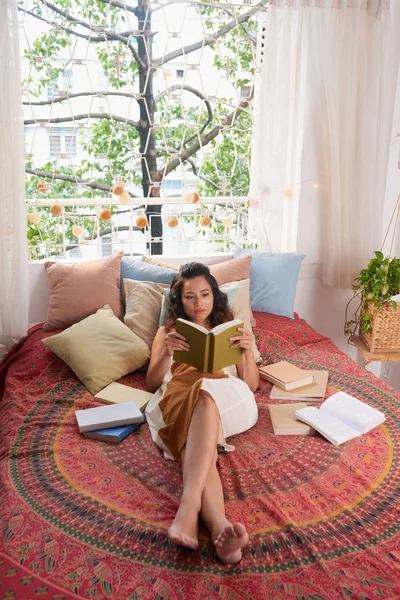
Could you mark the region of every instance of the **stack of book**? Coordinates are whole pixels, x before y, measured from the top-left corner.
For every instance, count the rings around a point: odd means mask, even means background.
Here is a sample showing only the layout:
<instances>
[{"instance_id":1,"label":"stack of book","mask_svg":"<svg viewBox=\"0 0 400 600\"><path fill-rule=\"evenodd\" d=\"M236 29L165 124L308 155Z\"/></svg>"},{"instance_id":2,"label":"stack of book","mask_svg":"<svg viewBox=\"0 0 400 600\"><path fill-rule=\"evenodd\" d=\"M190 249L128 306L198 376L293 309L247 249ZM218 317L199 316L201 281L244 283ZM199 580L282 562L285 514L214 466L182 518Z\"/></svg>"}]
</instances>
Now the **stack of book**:
<instances>
[{"instance_id":1,"label":"stack of book","mask_svg":"<svg viewBox=\"0 0 400 600\"><path fill-rule=\"evenodd\" d=\"M74 411L77 420L79 431L86 437L99 440L119 443L124 439L145 421L145 415L142 413L153 394L124 385L116 383L112 383L95 395L96 399L106 405L92 408Z\"/></svg>"}]
</instances>

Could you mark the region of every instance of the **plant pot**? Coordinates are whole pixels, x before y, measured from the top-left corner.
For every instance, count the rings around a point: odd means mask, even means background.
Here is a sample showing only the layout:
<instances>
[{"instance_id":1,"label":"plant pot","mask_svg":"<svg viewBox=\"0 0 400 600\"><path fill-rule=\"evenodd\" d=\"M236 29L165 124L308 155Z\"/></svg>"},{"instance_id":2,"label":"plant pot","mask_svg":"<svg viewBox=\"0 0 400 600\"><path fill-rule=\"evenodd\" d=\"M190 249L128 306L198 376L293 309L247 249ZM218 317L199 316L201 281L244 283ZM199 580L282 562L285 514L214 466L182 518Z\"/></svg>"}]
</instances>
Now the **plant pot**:
<instances>
[{"instance_id":1,"label":"plant pot","mask_svg":"<svg viewBox=\"0 0 400 600\"><path fill-rule=\"evenodd\" d=\"M371 316L371 332L365 333L360 325L359 332L359 336L370 352L390 351L395 352L400 351L400 304L397 304L397 308L393 308L392 304L389 301L378 308L374 304L369 303L366 311L362 311L360 315L360 322L363 323L363 313L368 312Z\"/></svg>"}]
</instances>

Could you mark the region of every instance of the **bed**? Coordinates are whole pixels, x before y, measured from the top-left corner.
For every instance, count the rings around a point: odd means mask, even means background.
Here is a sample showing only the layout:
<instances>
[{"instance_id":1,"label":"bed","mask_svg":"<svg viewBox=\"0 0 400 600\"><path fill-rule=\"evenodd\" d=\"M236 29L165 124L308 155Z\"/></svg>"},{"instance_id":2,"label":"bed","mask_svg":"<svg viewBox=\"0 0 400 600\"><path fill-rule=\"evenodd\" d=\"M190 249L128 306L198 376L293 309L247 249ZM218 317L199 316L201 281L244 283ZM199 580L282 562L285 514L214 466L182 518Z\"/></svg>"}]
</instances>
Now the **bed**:
<instances>
[{"instance_id":1,"label":"bed","mask_svg":"<svg viewBox=\"0 0 400 600\"><path fill-rule=\"evenodd\" d=\"M85 438L78 433L73 410L95 405L93 398L67 366L41 343L48 333L38 324L14 347L0 369L1 477L0 598L21 600L35 598L59 600L68 598L169 599L273 599L400 598L399 473L399 394L359 366L297 316L294 320L256 312L255 334L264 363L286 358L302 367L330 369L328 394L342 389L385 412L387 421L366 435L336 448L320 436L273 436L268 409L270 384L263 380L256 394L260 419L255 427L233 440L237 451L219 456L219 467L224 487L228 518L245 522L251 538L240 563L232 567L219 562L205 530L200 528L200 548L195 552L173 545L166 534L177 508L181 487L179 464L165 460L151 440L146 424L118 445ZM144 372L125 376L121 381L144 389Z\"/></svg>"}]
</instances>

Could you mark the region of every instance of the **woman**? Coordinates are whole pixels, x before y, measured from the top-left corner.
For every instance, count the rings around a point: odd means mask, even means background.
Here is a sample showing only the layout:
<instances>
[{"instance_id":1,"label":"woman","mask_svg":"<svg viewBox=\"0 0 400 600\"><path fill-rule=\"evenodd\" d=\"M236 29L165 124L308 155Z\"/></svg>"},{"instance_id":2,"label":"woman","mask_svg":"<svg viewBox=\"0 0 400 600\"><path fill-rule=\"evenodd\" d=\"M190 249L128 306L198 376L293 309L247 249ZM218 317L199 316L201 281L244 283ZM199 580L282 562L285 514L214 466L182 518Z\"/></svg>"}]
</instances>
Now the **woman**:
<instances>
[{"instance_id":1,"label":"woman","mask_svg":"<svg viewBox=\"0 0 400 600\"><path fill-rule=\"evenodd\" d=\"M235 448L226 443L225 438L249 429L256 423L258 414L253 392L259 385L259 375L252 351L253 333L245 328L238 329L242 334L230 338L233 347L242 348L242 362L235 368L230 367L213 374L203 373L188 365L172 361L174 351L190 349L184 337L174 330L176 319L181 317L210 329L219 324L233 319L233 314L228 305L226 295L222 292L207 266L195 261L182 266L172 282L170 292L170 315L165 324L159 328L154 340L146 381L147 389L155 393L146 411L152 437L156 444L163 450L166 457L182 461L183 491L179 508L169 531L169 538L176 543L192 549L198 549L197 529L199 513L210 532L218 555L224 563L235 564L241 559L243 546L247 544L248 535L243 523L231 524L225 515L223 492L221 481L217 468L217 446L221 445L228 451Z\"/></svg>"}]
</instances>

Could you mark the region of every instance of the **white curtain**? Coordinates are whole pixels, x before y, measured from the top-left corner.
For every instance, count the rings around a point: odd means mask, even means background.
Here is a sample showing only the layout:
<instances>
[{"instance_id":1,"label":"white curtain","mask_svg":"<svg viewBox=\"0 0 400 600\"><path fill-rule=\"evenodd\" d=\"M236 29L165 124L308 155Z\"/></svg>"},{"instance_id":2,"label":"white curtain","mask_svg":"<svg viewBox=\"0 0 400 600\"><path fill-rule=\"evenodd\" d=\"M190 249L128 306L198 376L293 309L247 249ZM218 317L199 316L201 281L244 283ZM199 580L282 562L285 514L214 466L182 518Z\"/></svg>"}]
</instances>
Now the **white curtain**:
<instances>
[{"instance_id":1,"label":"white curtain","mask_svg":"<svg viewBox=\"0 0 400 600\"><path fill-rule=\"evenodd\" d=\"M267 10L263 61L256 84L255 115L250 194L252 219L261 248L276 252L297 250L297 228L300 192L306 181L301 169L301 160L308 142L304 137L304 115L311 112L313 143L317 146L320 208L319 229L321 236L319 260L324 283L338 287L350 287L353 278L371 257L373 250L380 248L385 185L400 47L400 13L398 1L382 0L271 0Z\"/></svg>"},{"instance_id":2,"label":"white curtain","mask_svg":"<svg viewBox=\"0 0 400 600\"><path fill-rule=\"evenodd\" d=\"M16 0L0 0L0 191L0 343L9 346L27 332L29 299L28 286L28 258L26 228L25 188L24 183L24 146L22 104L18 34L17 4Z\"/></svg>"}]
</instances>

